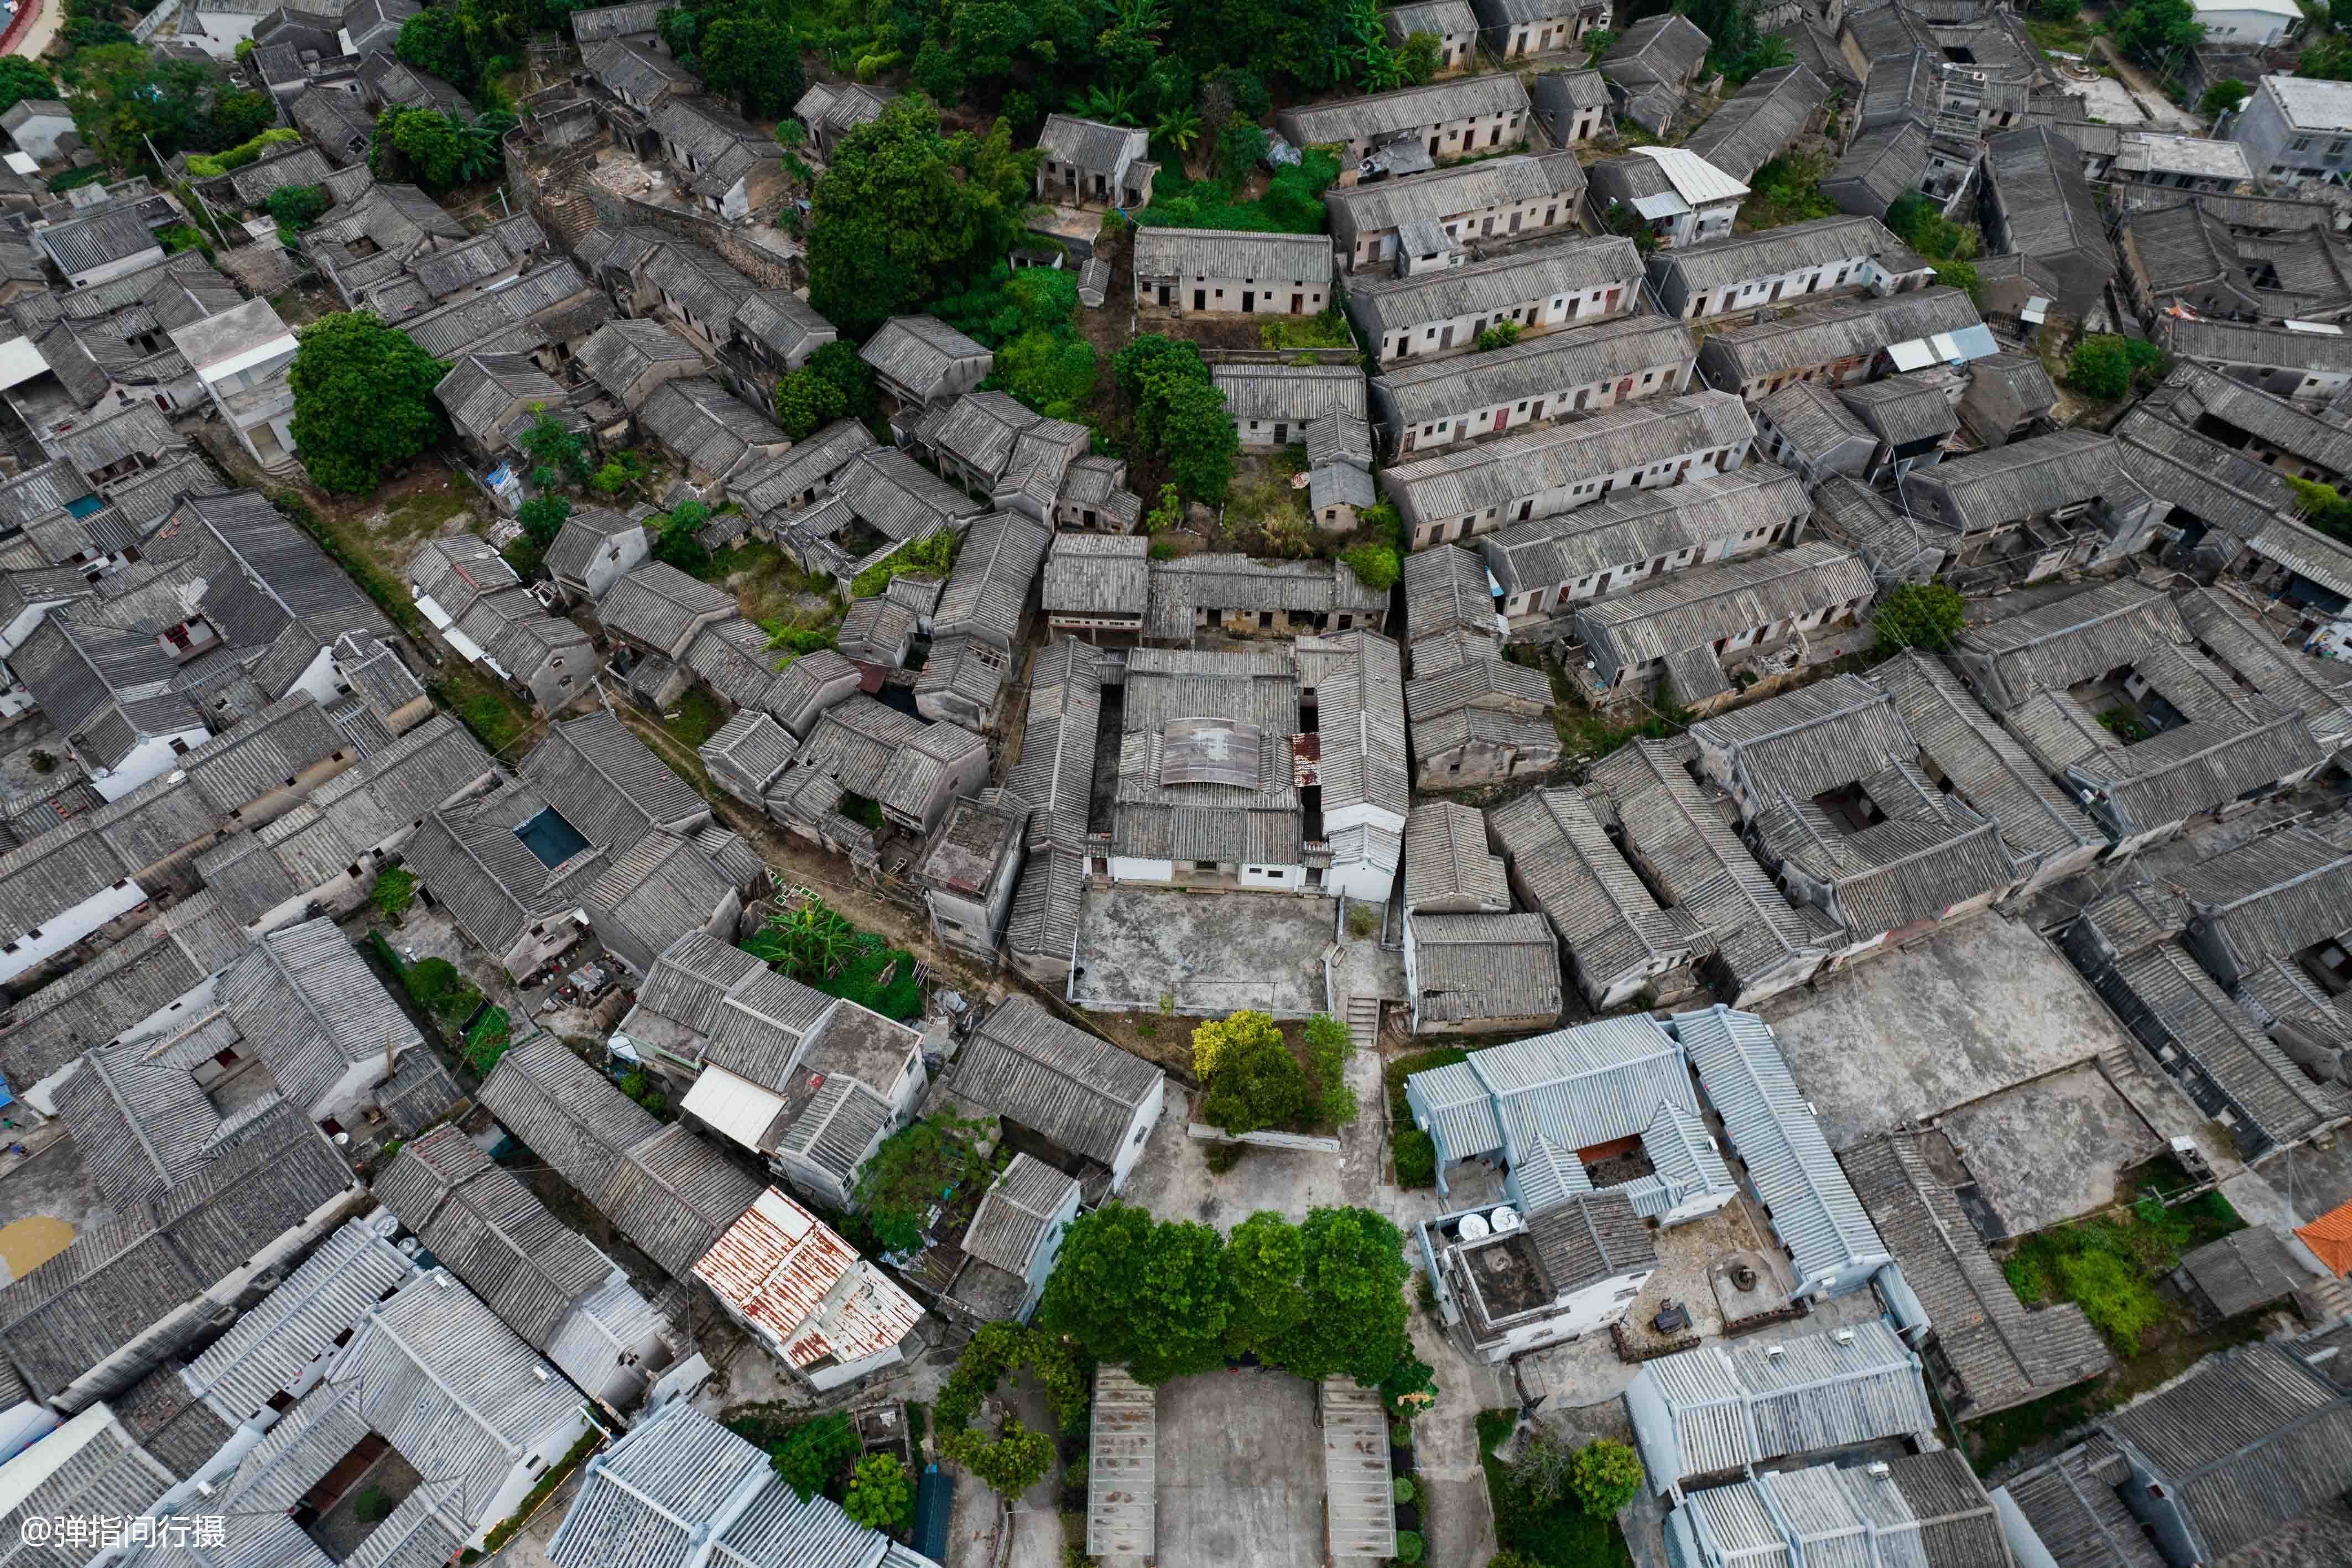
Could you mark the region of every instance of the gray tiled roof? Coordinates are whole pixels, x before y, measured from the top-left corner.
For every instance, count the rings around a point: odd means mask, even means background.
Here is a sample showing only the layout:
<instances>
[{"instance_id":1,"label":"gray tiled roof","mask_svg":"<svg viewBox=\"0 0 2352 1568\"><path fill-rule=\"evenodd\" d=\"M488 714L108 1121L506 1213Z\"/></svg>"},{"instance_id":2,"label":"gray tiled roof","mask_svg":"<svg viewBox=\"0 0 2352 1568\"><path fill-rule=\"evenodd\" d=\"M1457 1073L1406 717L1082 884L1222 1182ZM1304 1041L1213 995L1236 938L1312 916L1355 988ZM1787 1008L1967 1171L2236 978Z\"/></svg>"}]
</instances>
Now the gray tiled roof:
<instances>
[{"instance_id":1,"label":"gray tiled roof","mask_svg":"<svg viewBox=\"0 0 2352 1568\"><path fill-rule=\"evenodd\" d=\"M1683 141L1684 146L1734 178L1746 183L1765 163L1774 158L1800 134L1828 97L1829 89L1804 64L1790 64L1758 72Z\"/></svg>"},{"instance_id":2,"label":"gray tiled roof","mask_svg":"<svg viewBox=\"0 0 2352 1568\"><path fill-rule=\"evenodd\" d=\"M1489 1019L1555 1019L1563 1005L1558 944L1543 915L1531 914L1414 915L1408 915L1408 939L1416 954L1414 1006L1424 1024L1458 1023Z\"/></svg>"},{"instance_id":3,"label":"gray tiled roof","mask_svg":"<svg viewBox=\"0 0 2352 1568\"><path fill-rule=\"evenodd\" d=\"M1937 1152L1927 1146L1944 1135L1898 1131L1848 1150L1843 1168L1929 1320L1943 1357L1959 1385L1962 1416L1979 1416L2045 1395L2103 1372L2114 1364L2114 1357L2078 1306L2069 1301L2028 1312L1979 1239L1958 1197L1957 1185L1940 1175ZM1958 1165L1946 1148L1942 1170Z\"/></svg>"},{"instance_id":4,"label":"gray tiled roof","mask_svg":"<svg viewBox=\"0 0 2352 1568\"><path fill-rule=\"evenodd\" d=\"M1527 432L1396 465L1381 474L1384 493L1405 503L1418 518L1469 517L1546 491L1687 454L1740 446L1753 437L1753 425L1740 400L1733 394L1711 391L1612 407L1580 422Z\"/></svg>"},{"instance_id":5,"label":"gray tiled roof","mask_svg":"<svg viewBox=\"0 0 2352 1568\"><path fill-rule=\"evenodd\" d=\"M215 1000L258 1051L290 1104L306 1111L339 1082L348 1069L424 1046L424 1037L331 918L321 917L269 933L221 977Z\"/></svg>"},{"instance_id":6,"label":"gray tiled roof","mask_svg":"<svg viewBox=\"0 0 2352 1568\"><path fill-rule=\"evenodd\" d=\"M730 613L737 608L734 596L717 586L698 580L666 562L650 560L636 565L615 582L597 606L598 619L609 632L676 657L682 654L696 622L709 615Z\"/></svg>"},{"instance_id":7,"label":"gray tiled roof","mask_svg":"<svg viewBox=\"0 0 2352 1568\"><path fill-rule=\"evenodd\" d=\"M1057 1210L1079 1184L1073 1178L1025 1153L1019 1153L990 1186L967 1229L961 1244L965 1254L1024 1277L1048 1238L1048 1228Z\"/></svg>"},{"instance_id":8,"label":"gray tiled roof","mask_svg":"<svg viewBox=\"0 0 2352 1568\"><path fill-rule=\"evenodd\" d=\"M1851 601L1867 601L1874 591L1870 573L1858 556L1820 541L1806 541L1788 550L1703 567L1614 598L1580 603L1575 612L1589 646L1606 655L1612 669L1630 668L1727 636Z\"/></svg>"},{"instance_id":9,"label":"gray tiled roof","mask_svg":"<svg viewBox=\"0 0 2352 1568\"><path fill-rule=\"evenodd\" d=\"M1509 910L1511 895L1502 858L1489 852L1486 819L1477 809L1454 800L1417 805L1408 816L1405 840L1406 909L1409 913L1442 904L1452 905L1468 904L1475 910L1498 913Z\"/></svg>"},{"instance_id":10,"label":"gray tiled roof","mask_svg":"<svg viewBox=\"0 0 2352 1568\"><path fill-rule=\"evenodd\" d=\"M233 1427L257 1415L320 1356L327 1354L385 1293L416 1274L417 1265L368 1223L354 1218L330 1234L314 1253L221 1337L188 1363L177 1379L215 1416Z\"/></svg>"},{"instance_id":11,"label":"gray tiled roof","mask_svg":"<svg viewBox=\"0 0 2352 1568\"><path fill-rule=\"evenodd\" d=\"M1940 286L1896 295L1834 300L1762 325L1734 328L1708 334L1698 356L1713 381L1744 383L1876 352L1889 345L1981 325L1981 319L1967 293Z\"/></svg>"},{"instance_id":12,"label":"gray tiled roof","mask_svg":"<svg viewBox=\"0 0 2352 1568\"><path fill-rule=\"evenodd\" d=\"M1867 130L1856 136L1822 182L1822 190L1844 211L1881 217L1905 193L1916 187L1927 168L1931 141L1926 129L1908 118Z\"/></svg>"},{"instance_id":13,"label":"gray tiled roof","mask_svg":"<svg viewBox=\"0 0 2352 1568\"><path fill-rule=\"evenodd\" d=\"M900 1560L888 1542L849 1520L835 1501L818 1493L803 1500L769 1467L768 1456L685 1400L677 1400L645 1417L585 1467L578 1490L547 1548L548 1558L560 1568L602 1568L622 1560L664 1568L908 1568L920 1558Z\"/></svg>"},{"instance_id":14,"label":"gray tiled roof","mask_svg":"<svg viewBox=\"0 0 2352 1568\"><path fill-rule=\"evenodd\" d=\"M1856 256L1890 257L1898 270L1916 264L1906 247L1874 216L1845 215L1816 219L1657 253L1651 265L1663 277L1677 279L1686 296L1694 297L1754 278L1773 277Z\"/></svg>"},{"instance_id":15,"label":"gray tiled roof","mask_svg":"<svg viewBox=\"0 0 2352 1568\"><path fill-rule=\"evenodd\" d=\"M1349 294L1349 313L1375 337L1463 315L1477 315L1620 283L1632 287L1642 273L1642 261L1632 240L1614 235L1596 237L1576 236L1451 268L1442 268L1405 277L1364 276L1350 281Z\"/></svg>"},{"instance_id":16,"label":"gray tiled roof","mask_svg":"<svg viewBox=\"0 0 2352 1568\"><path fill-rule=\"evenodd\" d=\"M1914 1356L1884 1322L1871 1320L1834 1333L1828 1331L1711 1344L1645 1363L1635 1378L1664 1402L1668 1426L1642 1443L1654 1490L1696 1476L1731 1471L1769 1458L1853 1447L1874 1438L1910 1436L1930 1430L1935 1420Z\"/></svg>"},{"instance_id":17,"label":"gray tiled roof","mask_svg":"<svg viewBox=\"0 0 2352 1568\"><path fill-rule=\"evenodd\" d=\"M1674 1026L1761 1199L1771 1207L1775 1230L1793 1256L1799 1279L1809 1281L1889 1259L1887 1249L1832 1154L1808 1103L1797 1090L1771 1030L1756 1015L1721 1007L1674 1016Z\"/></svg>"},{"instance_id":18,"label":"gray tiled roof","mask_svg":"<svg viewBox=\"0 0 2352 1568\"><path fill-rule=\"evenodd\" d=\"M762 1186L681 1124L663 1125L622 1094L620 1090L551 1037L537 1035L511 1045L480 1091L480 1098L504 1124L673 1277L683 1279L716 1239L757 1198Z\"/></svg>"},{"instance_id":19,"label":"gray tiled roof","mask_svg":"<svg viewBox=\"0 0 2352 1568\"><path fill-rule=\"evenodd\" d=\"M544 741L523 764L520 772L569 821L600 847L632 843L650 827L688 827L709 816L709 806L694 789L608 711L554 725Z\"/></svg>"},{"instance_id":20,"label":"gray tiled roof","mask_svg":"<svg viewBox=\"0 0 2352 1568\"><path fill-rule=\"evenodd\" d=\"M616 1266L580 1234L565 1226L510 1171L497 1166L455 1124L445 1124L407 1144L373 1183L379 1197L435 1256L529 1343L545 1352L571 1310L612 1274Z\"/></svg>"},{"instance_id":21,"label":"gray tiled roof","mask_svg":"<svg viewBox=\"0 0 2352 1568\"><path fill-rule=\"evenodd\" d=\"M1285 110L1276 116L1277 130L1296 146L1368 141L1464 119L1525 114L1528 107L1527 94L1515 75L1498 74L1448 80Z\"/></svg>"},{"instance_id":22,"label":"gray tiled roof","mask_svg":"<svg viewBox=\"0 0 2352 1568\"><path fill-rule=\"evenodd\" d=\"M2106 1416L2100 1424L2107 1437L2147 1466L2170 1490L2193 1525L2203 1560L2220 1562L2352 1486L2352 1396L2336 1388L2282 1345L2255 1343L2215 1354L2168 1389Z\"/></svg>"},{"instance_id":23,"label":"gray tiled roof","mask_svg":"<svg viewBox=\"0 0 2352 1568\"><path fill-rule=\"evenodd\" d=\"M1134 266L1138 277L1151 277L1202 276L1327 283L1331 274L1330 245L1323 236L1146 225L1134 234Z\"/></svg>"},{"instance_id":24,"label":"gray tiled roof","mask_svg":"<svg viewBox=\"0 0 2352 1568\"><path fill-rule=\"evenodd\" d=\"M1567 950L1588 996L1601 996L1633 976L1647 976L1712 952L1714 940L1688 909L1661 907L1609 836L1604 820L1584 791L1559 788L1531 792L1492 813L1491 825L1527 899L1545 916Z\"/></svg>"},{"instance_id":25,"label":"gray tiled roof","mask_svg":"<svg viewBox=\"0 0 2352 1568\"><path fill-rule=\"evenodd\" d=\"M0 1291L0 1349L37 1396L47 1398L245 1264L250 1258L353 1183L352 1175L325 1136L299 1113L283 1105L267 1115L234 1149L167 1193L83 1230L63 1252Z\"/></svg>"},{"instance_id":26,"label":"gray tiled roof","mask_svg":"<svg viewBox=\"0 0 2352 1568\"><path fill-rule=\"evenodd\" d=\"M1470 411L1624 378L1660 367L1674 367L1676 375L1686 370L1694 356L1688 329L1678 321L1656 316L1642 315L1528 339L1507 347L1460 358L1391 367L1376 384L1400 428L1464 415Z\"/></svg>"},{"instance_id":27,"label":"gray tiled roof","mask_svg":"<svg viewBox=\"0 0 2352 1568\"><path fill-rule=\"evenodd\" d=\"M1381 232L1418 221L1443 222L1468 213L1518 201L1556 198L1571 203L1580 198L1587 185L1584 171L1573 152L1514 155L1412 177L1327 191L1325 200L1335 218L1344 211L1358 234Z\"/></svg>"},{"instance_id":28,"label":"gray tiled roof","mask_svg":"<svg viewBox=\"0 0 2352 1568\"><path fill-rule=\"evenodd\" d=\"M1139 1107L1158 1089L1164 1076L1157 1067L1055 1018L1026 996L1015 994L992 1010L963 1048L950 1074L947 1090L954 1098L1019 1124L1072 1151L1108 1165L1119 1154Z\"/></svg>"},{"instance_id":29,"label":"gray tiled roof","mask_svg":"<svg viewBox=\"0 0 2352 1568\"><path fill-rule=\"evenodd\" d=\"M959 361L993 358L988 349L931 316L892 317L863 347L860 357L882 375L927 395L941 387Z\"/></svg>"}]
</instances>

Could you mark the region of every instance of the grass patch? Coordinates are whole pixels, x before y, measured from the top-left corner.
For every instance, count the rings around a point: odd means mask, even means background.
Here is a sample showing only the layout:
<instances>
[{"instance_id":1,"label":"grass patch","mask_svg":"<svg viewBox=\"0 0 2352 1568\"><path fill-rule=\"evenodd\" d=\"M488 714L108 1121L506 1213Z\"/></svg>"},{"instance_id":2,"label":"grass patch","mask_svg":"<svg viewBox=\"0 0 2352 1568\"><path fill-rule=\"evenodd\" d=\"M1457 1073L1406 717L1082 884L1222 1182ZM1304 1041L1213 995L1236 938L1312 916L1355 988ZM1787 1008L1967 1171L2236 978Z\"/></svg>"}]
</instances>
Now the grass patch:
<instances>
[{"instance_id":1,"label":"grass patch","mask_svg":"<svg viewBox=\"0 0 2352 1568\"><path fill-rule=\"evenodd\" d=\"M2148 1334L2168 1323L2176 1315L2152 1281L2176 1266L2182 1253L2245 1227L2234 1209L2217 1191L2168 1209L2155 1197L2142 1197L2128 1211L2053 1228L2029 1238L2002 1266L2010 1283L2028 1307L2059 1301L2077 1302L2119 1358L2129 1360L2148 1347Z\"/></svg>"},{"instance_id":2,"label":"grass patch","mask_svg":"<svg viewBox=\"0 0 2352 1568\"><path fill-rule=\"evenodd\" d=\"M383 533L388 541L424 538L438 531L444 522L469 509L463 496L454 489L420 490L388 510Z\"/></svg>"},{"instance_id":3,"label":"grass patch","mask_svg":"<svg viewBox=\"0 0 2352 1568\"><path fill-rule=\"evenodd\" d=\"M698 683L688 688L676 714L664 717L664 728L682 745L698 748L728 722L726 713L717 697Z\"/></svg>"},{"instance_id":4,"label":"grass patch","mask_svg":"<svg viewBox=\"0 0 2352 1568\"><path fill-rule=\"evenodd\" d=\"M429 684L441 706L454 713L484 747L494 754L501 754L523 737L533 721L530 709L503 687L469 666L452 660L443 665L439 675Z\"/></svg>"},{"instance_id":5,"label":"grass patch","mask_svg":"<svg viewBox=\"0 0 2352 1568\"><path fill-rule=\"evenodd\" d=\"M1498 1546L1521 1553L1548 1568L1632 1568L1632 1554L1614 1519L1595 1518L1581 1511L1572 1500L1563 1499L1546 1505L1534 1502L1519 1489L1507 1465L1493 1451L1517 1427L1517 1411L1506 1408L1482 1411L1476 1418L1481 1462L1496 1521Z\"/></svg>"},{"instance_id":6,"label":"grass patch","mask_svg":"<svg viewBox=\"0 0 2352 1568\"><path fill-rule=\"evenodd\" d=\"M1276 319L1261 327L1261 339L1265 347L1272 350L1355 349L1355 340L1345 316L1336 307L1314 317L1285 317Z\"/></svg>"},{"instance_id":7,"label":"grass patch","mask_svg":"<svg viewBox=\"0 0 2352 1568\"><path fill-rule=\"evenodd\" d=\"M2090 57L2094 32L2079 19L2063 21L2037 16L2027 16L2023 21L2025 31L2036 47L2042 50Z\"/></svg>"},{"instance_id":8,"label":"grass patch","mask_svg":"<svg viewBox=\"0 0 2352 1568\"><path fill-rule=\"evenodd\" d=\"M896 1021L913 1017L921 1007L921 987L915 976L918 961L906 950L889 947L880 937L867 934L864 939L873 945L847 962L837 974L812 982L816 990L858 1004Z\"/></svg>"}]
</instances>

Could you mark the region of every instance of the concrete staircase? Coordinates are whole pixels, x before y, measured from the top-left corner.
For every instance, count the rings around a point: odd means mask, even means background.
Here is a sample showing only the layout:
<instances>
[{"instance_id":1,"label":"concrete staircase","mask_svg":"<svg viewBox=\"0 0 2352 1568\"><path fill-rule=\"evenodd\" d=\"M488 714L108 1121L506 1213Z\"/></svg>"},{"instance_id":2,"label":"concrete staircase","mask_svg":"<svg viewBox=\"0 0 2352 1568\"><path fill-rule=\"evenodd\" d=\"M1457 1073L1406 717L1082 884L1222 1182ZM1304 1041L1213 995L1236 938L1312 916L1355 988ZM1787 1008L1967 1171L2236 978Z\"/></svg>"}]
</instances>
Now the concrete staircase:
<instances>
[{"instance_id":1,"label":"concrete staircase","mask_svg":"<svg viewBox=\"0 0 2352 1568\"><path fill-rule=\"evenodd\" d=\"M2352 1313L2352 1281L2340 1277L2330 1277L2296 1291L2297 1303L2309 1321L2322 1323L2334 1322Z\"/></svg>"},{"instance_id":2,"label":"concrete staircase","mask_svg":"<svg viewBox=\"0 0 2352 1568\"><path fill-rule=\"evenodd\" d=\"M2138 1076L2141 1071L2139 1053L2130 1042L2123 1042L2112 1046L2101 1052L2098 1061L2101 1070L2111 1082L2119 1083Z\"/></svg>"},{"instance_id":3,"label":"concrete staircase","mask_svg":"<svg viewBox=\"0 0 2352 1568\"><path fill-rule=\"evenodd\" d=\"M1379 999L1350 996L1346 999L1344 1019L1353 1043L1360 1051L1377 1052L1382 1007Z\"/></svg>"}]
</instances>

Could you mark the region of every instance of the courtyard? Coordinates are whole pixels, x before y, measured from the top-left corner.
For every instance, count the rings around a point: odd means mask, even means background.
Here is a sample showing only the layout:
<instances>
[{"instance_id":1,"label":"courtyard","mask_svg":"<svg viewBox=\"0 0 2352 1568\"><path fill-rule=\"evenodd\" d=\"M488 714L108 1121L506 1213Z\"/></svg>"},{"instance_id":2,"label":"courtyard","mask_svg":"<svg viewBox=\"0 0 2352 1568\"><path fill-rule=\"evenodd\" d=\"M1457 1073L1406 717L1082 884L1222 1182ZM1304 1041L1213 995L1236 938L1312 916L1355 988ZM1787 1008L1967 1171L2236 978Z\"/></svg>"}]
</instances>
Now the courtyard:
<instances>
[{"instance_id":1,"label":"courtyard","mask_svg":"<svg viewBox=\"0 0 2352 1568\"><path fill-rule=\"evenodd\" d=\"M1322 956L1333 941L1337 920L1336 901L1318 896L1277 894L1192 893L1163 889L1119 886L1087 890L1082 900L1070 1000L1095 1011L1170 1011L1191 1016L1223 1016L1240 1009L1257 1009L1278 1018L1300 1018L1327 1008Z\"/></svg>"},{"instance_id":2,"label":"courtyard","mask_svg":"<svg viewBox=\"0 0 2352 1568\"><path fill-rule=\"evenodd\" d=\"M1788 992L1763 1006L1793 1075L1815 1111L1832 1147L1841 1152L1904 1123L1923 1122L2131 1045L2130 1037L2063 956L2029 925L1990 913L1935 934L1912 950L1868 958L1811 990ZM2048 1134L2069 1139L2063 1146L2043 1151L2061 1166L2081 1155L2061 1118Z\"/></svg>"}]
</instances>

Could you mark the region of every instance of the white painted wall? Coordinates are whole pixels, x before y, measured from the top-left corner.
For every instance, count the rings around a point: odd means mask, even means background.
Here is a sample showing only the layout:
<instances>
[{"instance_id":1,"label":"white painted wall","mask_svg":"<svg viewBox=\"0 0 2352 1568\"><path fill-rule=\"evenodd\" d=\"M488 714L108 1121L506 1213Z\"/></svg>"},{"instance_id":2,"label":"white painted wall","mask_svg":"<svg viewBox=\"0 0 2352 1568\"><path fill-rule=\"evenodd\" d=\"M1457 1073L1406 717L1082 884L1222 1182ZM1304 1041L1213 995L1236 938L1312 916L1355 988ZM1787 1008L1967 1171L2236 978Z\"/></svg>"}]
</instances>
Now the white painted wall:
<instances>
[{"instance_id":1,"label":"white painted wall","mask_svg":"<svg viewBox=\"0 0 2352 1568\"><path fill-rule=\"evenodd\" d=\"M87 771L93 788L107 801L119 800L142 785L174 769L181 752L199 747L211 738L210 732L199 725L179 731L145 739L121 758L111 771L102 768L76 747L76 754Z\"/></svg>"},{"instance_id":2,"label":"white painted wall","mask_svg":"<svg viewBox=\"0 0 2352 1568\"><path fill-rule=\"evenodd\" d=\"M68 909L48 916L0 951L0 981L7 981L32 969L107 924L148 900L150 894L134 881L126 880Z\"/></svg>"}]
</instances>

